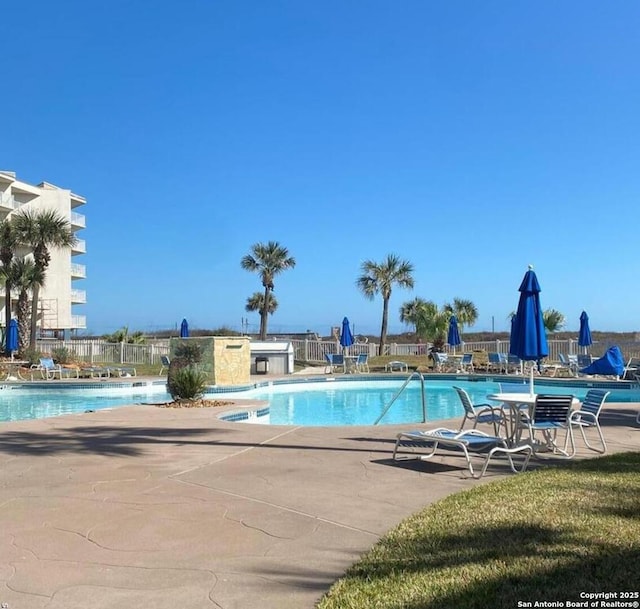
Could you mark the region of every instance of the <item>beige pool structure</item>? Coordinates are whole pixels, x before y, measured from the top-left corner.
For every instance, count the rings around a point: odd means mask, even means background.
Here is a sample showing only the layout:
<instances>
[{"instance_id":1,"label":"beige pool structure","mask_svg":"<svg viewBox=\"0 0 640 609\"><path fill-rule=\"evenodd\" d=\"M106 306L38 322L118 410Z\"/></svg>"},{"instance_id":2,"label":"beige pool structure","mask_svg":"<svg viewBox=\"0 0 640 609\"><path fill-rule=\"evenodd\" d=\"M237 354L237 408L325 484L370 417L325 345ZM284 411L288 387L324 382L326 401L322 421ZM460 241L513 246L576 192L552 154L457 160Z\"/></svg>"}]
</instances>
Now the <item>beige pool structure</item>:
<instances>
[{"instance_id":1,"label":"beige pool structure","mask_svg":"<svg viewBox=\"0 0 640 609\"><path fill-rule=\"evenodd\" d=\"M498 463L481 481L471 479L459 457L438 457L430 462L392 462L395 434L409 426L345 427L289 427L227 422L218 419L221 409L167 409L141 405L47 419L0 423L0 601L12 609L100 609L112 607L262 609L311 609L337 578L387 531L404 518L446 495L512 474ZM640 428L635 421L639 404L608 404L600 417L611 453L640 449ZM579 457L594 456L579 441Z\"/></svg>"}]
</instances>

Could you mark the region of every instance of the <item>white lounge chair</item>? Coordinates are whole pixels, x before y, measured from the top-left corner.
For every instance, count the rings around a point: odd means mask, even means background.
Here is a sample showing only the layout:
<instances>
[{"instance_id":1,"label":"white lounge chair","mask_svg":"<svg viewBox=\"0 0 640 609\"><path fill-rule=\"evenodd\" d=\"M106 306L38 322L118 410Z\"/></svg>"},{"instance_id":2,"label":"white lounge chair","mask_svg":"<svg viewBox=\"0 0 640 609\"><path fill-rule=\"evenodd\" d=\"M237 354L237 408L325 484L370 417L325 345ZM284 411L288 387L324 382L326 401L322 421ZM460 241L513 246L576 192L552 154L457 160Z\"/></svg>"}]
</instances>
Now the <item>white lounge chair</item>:
<instances>
[{"instance_id":1,"label":"white lounge chair","mask_svg":"<svg viewBox=\"0 0 640 609\"><path fill-rule=\"evenodd\" d=\"M460 431L443 428L438 428L431 430L402 432L398 434L393 454L393 460L414 458L421 459L428 459L434 456L439 448L450 451L461 452L465 457L470 474L474 477L480 478L484 475L492 457L503 454L507 457L511 470L517 473L525 471L532 453L532 446L524 445L510 448L504 438L488 435L476 429L464 431ZM476 476L471 459L472 455L484 454L485 456L480 473ZM409 448L413 451L425 449L431 451L424 454L413 452L413 457L405 456L399 459L398 454L400 448ZM521 452L524 456L524 460L519 470L514 462L513 455Z\"/></svg>"}]
</instances>

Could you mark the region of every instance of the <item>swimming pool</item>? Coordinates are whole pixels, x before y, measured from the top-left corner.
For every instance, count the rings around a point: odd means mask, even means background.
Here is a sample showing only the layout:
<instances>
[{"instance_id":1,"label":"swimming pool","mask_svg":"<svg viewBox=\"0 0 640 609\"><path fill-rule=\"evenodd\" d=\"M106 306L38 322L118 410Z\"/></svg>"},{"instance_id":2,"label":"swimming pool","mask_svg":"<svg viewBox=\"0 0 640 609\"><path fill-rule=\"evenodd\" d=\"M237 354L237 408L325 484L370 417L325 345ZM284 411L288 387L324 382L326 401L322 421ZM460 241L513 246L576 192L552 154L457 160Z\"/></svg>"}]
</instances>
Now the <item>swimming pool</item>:
<instances>
[{"instance_id":1,"label":"swimming pool","mask_svg":"<svg viewBox=\"0 0 640 609\"><path fill-rule=\"evenodd\" d=\"M380 380L337 381L333 382L322 381L290 384L271 384L233 395L234 397L267 401L269 406L252 411L237 411L223 415L222 419L264 424L314 426L371 425L378 419L406 379L390 380L386 377ZM438 380L426 379L425 384L427 422L462 417L463 410L453 386L459 386L467 391L475 403L487 402L487 395L501 391L499 383L493 380L475 381L456 379ZM379 424L417 423L422 421L422 406L420 381L411 381L381 420ZM544 387L537 383L536 391L553 394L571 393L581 400L591 386L583 383L579 386L560 385L556 383ZM607 400L628 402L640 401L640 392L620 388L615 392L615 383L596 383L599 387L612 384L614 388L605 387L612 392Z\"/></svg>"},{"instance_id":2,"label":"swimming pool","mask_svg":"<svg viewBox=\"0 0 640 609\"><path fill-rule=\"evenodd\" d=\"M72 387L45 386L40 388L14 385L0 385L0 421L7 421L44 418L67 414L98 410L144 402L159 402L171 400L164 382L157 384L143 384L120 386L88 385L82 388Z\"/></svg>"}]
</instances>

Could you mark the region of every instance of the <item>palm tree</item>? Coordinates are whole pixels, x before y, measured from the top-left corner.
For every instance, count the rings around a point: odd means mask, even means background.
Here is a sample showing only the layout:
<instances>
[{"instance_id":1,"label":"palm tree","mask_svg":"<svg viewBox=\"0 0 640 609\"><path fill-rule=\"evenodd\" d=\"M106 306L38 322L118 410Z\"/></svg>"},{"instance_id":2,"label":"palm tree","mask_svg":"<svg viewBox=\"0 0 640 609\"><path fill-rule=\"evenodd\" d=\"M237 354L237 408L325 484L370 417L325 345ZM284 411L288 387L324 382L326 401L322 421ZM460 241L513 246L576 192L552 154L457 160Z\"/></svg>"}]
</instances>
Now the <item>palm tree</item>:
<instances>
[{"instance_id":1,"label":"palm tree","mask_svg":"<svg viewBox=\"0 0 640 609\"><path fill-rule=\"evenodd\" d=\"M16 246L17 248L17 236L9 219L4 219L0 224L0 261L5 271L9 269L14 257ZM5 290L5 321L7 328L11 317L11 302L12 272L4 272L3 275Z\"/></svg>"},{"instance_id":2,"label":"palm tree","mask_svg":"<svg viewBox=\"0 0 640 609\"><path fill-rule=\"evenodd\" d=\"M288 250L277 242L270 241L266 244L257 243L252 246L250 254L244 256L241 261L241 267L246 270L259 273L264 289L263 305L260 311L260 340L266 340L267 330L267 318L271 304L270 296L274 289L274 276L288 269L294 268L296 263L294 258L290 256Z\"/></svg>"},{"instance_id":3,"label":"palm tree","mask_svg":"<svg viewBox=\"0 0 640 609\"><path fill-rule=\"evenodd\" d=\"M416 333L417 333L417 326L419 313L426 303L426 301L420 297L416 297L412 301L408 301L403 304L400 309L400 321L405 324L413 326Z\"/></svg>"},{"instance_id":4,"label":"palm tree","mask_svg":"<svg viewBox=\"0 0 640 609\"><path fill-rule=\"evenodd\" d=\"M11 221L19 243L32 249L35 266L45 275L51 258L49 248L70 248L77 242L69 221L55 210L34 210L28 209L20 211L13 215ZM36 348L37 314L40 286L35 285L32 291L32 299L30 341L31 348Z\"/></svg>"},{"instance_id":5,"label":"palm tree","mask_svg":"<svg viewBox=\"0 0 640 609\"><path fill-rule=\"evenodd\" d=\"M554 333L560 331L564 327L565 323L565 316L560 312L554 309L547 309L543 311L543 323L546 330L550 333Z\"/></svg>"},{"instance_id":6,"label":"palm tree","mask_svg":"<svg viewBox=\"0 0 640 609\"><path fill-rule=\"evenodd\" d=\"M28 338L29 337L31 306L29 299L29 293L33 291L37 285L38 288L43 287L45 275L42 269L37 268L32 259L15 259L10 268L12 283L19 291L16 313L17 317L19 342L19 352L22 353L27 349L29 343Z\"/></svg>"},{"instance_id":7,"label":"palm tree","mask_svg":"<svg viewBox=\"0 0 640 609\"><path fill-rule=\"evenodd\" d=\"M418 312L416 328L419 336L432 343L434 350L441 351L445 343L450 317L450 312L444 308L439 310L439 306L431 301L426 301L420 308Z\"/></svg>"},{"instance_id":8,"label":"palm tree","mask_svg":"<svg viewBox=\"0 0 640 609\"><path fill-rule=\"evenodd\" d=\"M451 315L456 315L461 334L465 326L472 326L477 320L478 316L478 312L476 307L472 301L458 298L454 298L453 304L445 304L444 309Z\"/></svg>"},{"instance_id":9,"label":"palm tree","mask_svg":"<svg viewBox=\"0 0 640 609\"><path fill-rule=\"evenodd\" d=\"M414 269L410 262L403 260L393 254L389 254L381 264L368 260L361 264L362 275L357 280L356 284L365 297L372 300L377 293L381 293L383 300L383 311L381 328L379 354L383 355L386 341L388 320L388 308L393 286L397 285L402 288L413 288L414 282L412 275Z\"/></svg>"},{"instance_id":10,"label":"palm tree","mask_svg":"<svg viewBox=\"0 0 640 609\"><path fill-rule=\"evenodd\" d=\"M264 294L260 292L256 292L248 298L245 307L245 311L251 312L262 311L264 307ZM269 293L269 301L267 309L269 314L273 314L278 308L278 303L273 293Z\"/></svg>"}]
</instances>

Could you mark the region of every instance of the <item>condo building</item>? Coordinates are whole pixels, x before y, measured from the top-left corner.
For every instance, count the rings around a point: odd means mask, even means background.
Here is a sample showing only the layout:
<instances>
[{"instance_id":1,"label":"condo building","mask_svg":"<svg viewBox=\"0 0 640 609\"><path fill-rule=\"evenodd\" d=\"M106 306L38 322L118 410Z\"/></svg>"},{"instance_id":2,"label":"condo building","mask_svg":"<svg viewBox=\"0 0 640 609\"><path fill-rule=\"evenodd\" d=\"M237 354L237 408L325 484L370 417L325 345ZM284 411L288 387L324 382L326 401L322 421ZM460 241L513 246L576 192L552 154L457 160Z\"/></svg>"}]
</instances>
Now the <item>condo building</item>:
<instances>
[{"instance_id":1,"label":"condo building","mask_svg":"<svg viewBox=\"0 0 640 609\"><path fill-rule=\"evenodd\" d=\"M86 291L77 287L86 276L86 266L78 261L80 256L86 253L86 245L84 240L79 238L77 232L85 228L86 224L85 216L76 210L87 203L85 199L69 190L44 182L37 185L32 185L19 180L14 172L0 170L0 222L20 210L30 209L35 210L52 209L68 220L72 229L76 233L77 243L71 248L50 248L51 260L46 272L44 287L40 289L37 315L39 337L70 338L77 330L86 329L86 316L77 313L76 309L86 303ZM6 328L6 317L3 285L0 289L0 324ZM18 293L12 291L12 302L17 301Z\"/></svg>"}]
</instances>

